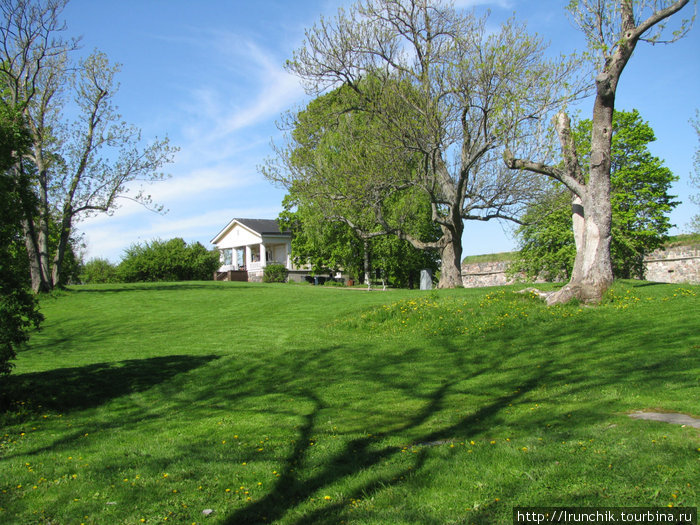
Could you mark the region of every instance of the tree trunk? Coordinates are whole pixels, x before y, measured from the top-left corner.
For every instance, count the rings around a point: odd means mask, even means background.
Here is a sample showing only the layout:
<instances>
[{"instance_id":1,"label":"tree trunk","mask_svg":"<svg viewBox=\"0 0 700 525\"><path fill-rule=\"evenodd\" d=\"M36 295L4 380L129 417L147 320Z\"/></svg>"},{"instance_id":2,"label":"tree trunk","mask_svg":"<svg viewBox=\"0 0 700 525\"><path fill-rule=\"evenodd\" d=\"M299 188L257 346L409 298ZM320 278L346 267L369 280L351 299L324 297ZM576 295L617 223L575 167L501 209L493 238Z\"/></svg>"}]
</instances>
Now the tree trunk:
<instances>
[{"instance_id":1,"label":"tree trunk","mask_svg":"<svg viewBox=\"0 0 700 525\"><path fill-rule=\"evenodd\" d=\"M574 235L577 245L576 257L570 281L562 289L548 297L547 304L565 303L575 298L584 303L596 303L601 301L604 294L613 282L613 276L610 253L611 231L611 214L609 208L610 200L597 200L595 206L589 191L594 188L588 187L583 200L584 216L574 210Z\"/></svg>"},{"instance_id":2,"label":"tree trunk","mask_svg":"<svg viewBox=\"0 0 700 525\"><path fill-rule=\"evenodd\" d=\"M463 225L460 219L454 232L442 225L444 245L441 250L441 271L438 284L438 288L459 288L463 287L463 282L461 272L462 244L461 236L463 231Z\"/></svg>"},{"instance_id":3,"label":"tree trunk","mask_svg":"<svg viewBox=\"0 0 700 525\"><path fill-rule=\"evenodd\" d=\"M23 219L22 224L26 251L27 251L31 283L32 290L36 293L50 291L50 287L46 278L45 274L43 274L40 262L39 249L37 245L37 238L34 232L32 223L26 219Z\"/></svg>"},{"instance_id":4,"label":"tree trunk","mask_svg":"<svg viewBox=\"0 0 700 525\"><path fill-rule=\"evenodd\" d=\"M363 241L364 261L363 259L364 280L364 284L371 286L371 282L370 280L371 276L370 257L370 253L369 242L366 238Z\"/></svg>"},{"instance_id":5,"label":"tree trunk","mask_svg":"<svg viewBox=\"0 0 700 525\"><path fill-rule=\"evenodd\" d=\"M67 247L70 240L70 236L72 225L70 219L62 221L58 244L54 256L52 267L52 283L54 288L58 288L62 287L64 283L61 282L61 273L64 259Z\"/></svg>"}]
</instances>

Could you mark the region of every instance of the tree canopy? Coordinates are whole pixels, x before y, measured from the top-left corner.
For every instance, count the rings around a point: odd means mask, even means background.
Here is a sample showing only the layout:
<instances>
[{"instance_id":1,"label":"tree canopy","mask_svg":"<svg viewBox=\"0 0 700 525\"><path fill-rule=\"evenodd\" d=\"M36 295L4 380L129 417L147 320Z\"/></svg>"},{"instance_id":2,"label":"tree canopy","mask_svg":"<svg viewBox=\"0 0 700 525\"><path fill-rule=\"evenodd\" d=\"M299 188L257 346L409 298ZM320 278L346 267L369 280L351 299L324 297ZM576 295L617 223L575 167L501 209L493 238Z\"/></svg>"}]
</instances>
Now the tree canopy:
<instances>
[{"instance_id":1,"label":"tree canopy","mask_svg":"<svg viewBox=\"0 0 700 525\"><path fill-rule=\"evenodd\" d=\"M349 109L358 99L356 92L344 86L310 102L305 109L287 116L286 125L289 130L284 147L276 147L276 154L261 169L268 179L286 188L288 192L280 220L293 233L292 250L298 263L310 263L315 272L341 268L368 281L371 267L381 259L384 272L391 268L391 279L396 284L404 284L421 267L434 267L434 253L424 247L424 254L399 238L378 240L389 235L376 215L381 214L382 221L391 223L392 228L400 228L425 243L436 240L436 232L431 219L430 202L411 184L420 166L420 156L407 150L389 134L383 122L370 112ZM407 271L403 274L387 257L391 252L396 257L405 257Z\"/></svg>"},{"instance_id":2,"label":"tree canopy","mask_svg":"<svg viewBox=\"0 0 700 525\"><path fill-rule=\"evenodd\" d=\"M573 61L546 59L544 41L528 34L525 27L510 20L496 31L487 30L486 21L454 8L448 2L408 0L361 0L346 12L341 10L333 20L322 19L307 32L305 42L288 63L288 69L303 79L310 93L317 94L342 86L355 95L346 109L367 112L382 123L383 130L378 146L418 161L414 169L393 180L378 172L361 174L379 178L380 182L369 181L368 187L385 189L389 195L402 190L408 183L426 196L431 206L431 219L441 230L437 241L424 242L388 219L381 199L370 200L372 211L386 233L392 233L421 249L439 249L442 263L440 287L461 286L462 234L465 220L516 219L526 203L539 189L539 176L528 172L510 172L499 161L504 147L512 142L533 147L537 142L525 140L537 133L540 119L564 102L564 89L576 84Z\"/></svg>"}]
</instances>

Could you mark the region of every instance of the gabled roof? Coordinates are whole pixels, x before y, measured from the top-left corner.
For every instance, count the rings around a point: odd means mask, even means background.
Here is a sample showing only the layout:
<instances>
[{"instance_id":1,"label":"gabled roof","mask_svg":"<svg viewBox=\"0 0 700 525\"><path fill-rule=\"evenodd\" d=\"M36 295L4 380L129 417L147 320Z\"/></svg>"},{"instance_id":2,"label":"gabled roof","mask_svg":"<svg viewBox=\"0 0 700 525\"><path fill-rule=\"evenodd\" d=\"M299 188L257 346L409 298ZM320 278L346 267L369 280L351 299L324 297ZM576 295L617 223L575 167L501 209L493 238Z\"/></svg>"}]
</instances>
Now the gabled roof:
<instances>
[{"instance_id":1,"label":"gabled roof","mask_svg":"<svg viewBox=\"0 0 700 525\"><path fill-rule=\"evenodd\" d=\"M277 221L268 219L253 219L233 218L210 242L215 245L225 234L233 228L235 224L239 224L249 230L260 235L280 235L287 236L291 234L288 232L282 232Z\"/></svg>"},{"instance_id":2,"label":"gabled roof","mask_svg":"<svg viewBox=\"0 0 700 525\"><path fill-rule=\"evenodd\" d=\"M263 234L278 235L282 233L276 220L262 219L234 219L234 220L259 234Z\"/></svg>"}]
</instances>

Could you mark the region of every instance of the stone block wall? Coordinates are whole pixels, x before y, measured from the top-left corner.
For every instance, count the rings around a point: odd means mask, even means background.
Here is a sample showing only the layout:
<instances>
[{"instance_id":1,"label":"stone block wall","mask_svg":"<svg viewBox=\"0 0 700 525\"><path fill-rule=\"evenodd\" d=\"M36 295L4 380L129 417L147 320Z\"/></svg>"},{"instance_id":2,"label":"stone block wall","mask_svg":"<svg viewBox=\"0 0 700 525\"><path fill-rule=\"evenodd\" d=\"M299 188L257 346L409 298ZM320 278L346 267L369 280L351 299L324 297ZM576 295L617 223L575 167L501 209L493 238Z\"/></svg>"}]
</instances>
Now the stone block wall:
<instances>
[{"instance_id":1,"label":"stone block wall","mask_svg":"<svg viewBox=\"0 0 700 525\"><path fill-rule=\"evenodd\" d=\"M495 262L486 262L466 264L462 265L462 279L464 287L469 288L506 285L511 284L515 281L507 277L506 272L509 262L507 261L499 261Z\"/></svg>"},{"instance_id":2,"label":"stone block wall","mask_svg":"<svg viewBox=\"0 0 700 525\"><path fill-rule=\"evenodd\" d=\"M690 246L679 246L655 251L645 259L645 279L649 281L668 283L700 284L700 244ZM508 261L488 262L462 264L462 278L464 287L469 288L507 285L516 281L506 276Z\"/></svg>"},{"instance_id":3,"label":"stone block wall","mask_svg":"<svg viewBox=\"0 0 700 525\"><path fill-rule=\"evenodd\" d=\"M692 246L678 246L661 250L657 250L648 256L645 260L645 279L651 281L669 283L677 283L700 284L700 246L696 245Z\"/></svg>"}]
</instances>

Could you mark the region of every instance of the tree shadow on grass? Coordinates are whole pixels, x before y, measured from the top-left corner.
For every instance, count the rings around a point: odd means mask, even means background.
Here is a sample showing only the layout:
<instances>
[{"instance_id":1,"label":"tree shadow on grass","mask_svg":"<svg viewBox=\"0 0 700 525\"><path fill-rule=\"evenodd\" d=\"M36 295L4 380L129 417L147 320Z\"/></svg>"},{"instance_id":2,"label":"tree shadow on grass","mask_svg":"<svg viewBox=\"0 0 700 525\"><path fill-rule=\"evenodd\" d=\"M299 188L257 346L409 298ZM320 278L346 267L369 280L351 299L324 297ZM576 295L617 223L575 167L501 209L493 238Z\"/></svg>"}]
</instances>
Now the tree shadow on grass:
<instances>
[{"instance_id":1,"label":"tree shadow on grass","mask_svg":"<svg viewBox=\"0 0 700 525\"><path fill-rule=\"evenodd\" d=\"M694 357L665 359L663 333L650 333L645 320L627 321L627 330L621 335L615 316L608 319L591 319L598 330L573 338L571 325L548 326L533 354L538 358L520 359L517 354L529 352L527 341L518 333L500 334L496 342L504 351L498 365L474 357L461 361L459 349L454 347L455 361L446 365L444 381L419 397L425 400L423 407L403 423L383 432L352 438L320 466L312 468L306 444L312 438L327 407L322 398L322 390L315 391L312 383L300 394L313 405L298 431L294 448L284 461L281 475L265 497L227 515L224 524L267 523L283 520L290 523L336 523L347 515L348 501L363 499L403 483L402 479L419 472L429 458L429 447L453 441L464 441L469 436L483 436L500 423L509 406L520 406L517 417L509 416L509 427L520 429L522 435L549 434L552 442L566 440L598 425L612 421L621 407L609 394L598 397L591 393L610 388L661 388L680 380ZM471 413L457 420L431 427L424 424L445 409L449 396L461 391L480 376L490 380L480 391L492 394ZM397 382L396 365L375 356L370 364L356 361L359 375L378 386L387 385L415 396L410 383ZM304 513L304 508L313 496L361 473L365 480L343 494L342 499ZM389 472L379 467L402 454L402 447L391 444L381 446L382 441L392 442L412 434L415 453L409 456L410 466ZM470 523L493 523L496 515L503 511L492 504L470 514ZM508 488L517 498L534 497L527 492L533 484L538 487L544 483L513 478ZM558 483L572 482L568 479L559 479L556 469L547 470L540 464L529 468L543 469L536 476L549 476ZM535 401L547 403L548 411L523 411L522 405L533 405ZM422 523L434 523L427 512L416 520ZM300 478L295 472L303 471L306 466L312 475ZM680 337L690 338L692 333L677 329ZM569 405L565 412L557 408L560 400ZM616 340L617 352L611 352L608 344ZM585 503L590 496L572 494ZM587 396L579 404L571 406L579 396ZM639 348L655 348L653 352L640 352ZM516 348L510 353L504 349ZM499 372L491 378L490 372Z\"/></svg>"},{"instance_id":2,"label":"tree shadow on grass","mask_svg":"<svg viewBox=\"0 0 700 525\"><path fill-rule=\"evenodd\" d=\"M361 472L367 472L405 453L404 447L390 444L377 446L383 441L402 436L422 427L425 423L443 410L446 398L462 379L458 374L422 396L426 401L424 407L402 424L389 430L351 439L308 478L300 479L296 473L308 463L308 445L317 430L320 413L327 407L319 395L308 389L298 393L312 403L313 408L304 418L304 422L299 429L294 448L289 455L276 482L267 495L227 516L223 523L230 525L238 524L271 523L281 519L302 505L322 489ZM485 432L504 408L537 387L541 379L549 371L539 368L527 376L523 374L523 381L516 384L511 392L495 398L464 418L435 430L422 432L417 440L406 445L417 449L410 456L410 464L390 473L377 473L354 490L344 494L343 499L306 513L292 523L336 523L347 509L348 501L359 500L393 485L399 485L406 478L421 469L427 459L427 449L434 443L463 440L468 436ZM379 369L366 369L365 374L381 383L388 379ZM489 366L472 371L472 378L489 373ZM424 515L420 522L432 524Z\"/></svg>"},{"instance_id":3,"label":"tree shadow on grass","mask_svg":"<svg viewBox=\"0 0 700 525\"><path fill-rule=\"evenodd\" d=\"M0 413L20 404L26 409L54 410L63 412L96 407L118 397L147 390L158 384L168 380L181 373L190 371L221 357L216 355L195 356L187 355L172 355L168 356L100 363L78 367L55 369L49 371L12 375L4 379L0 389Z\"/></svg>"}]
</instances>

